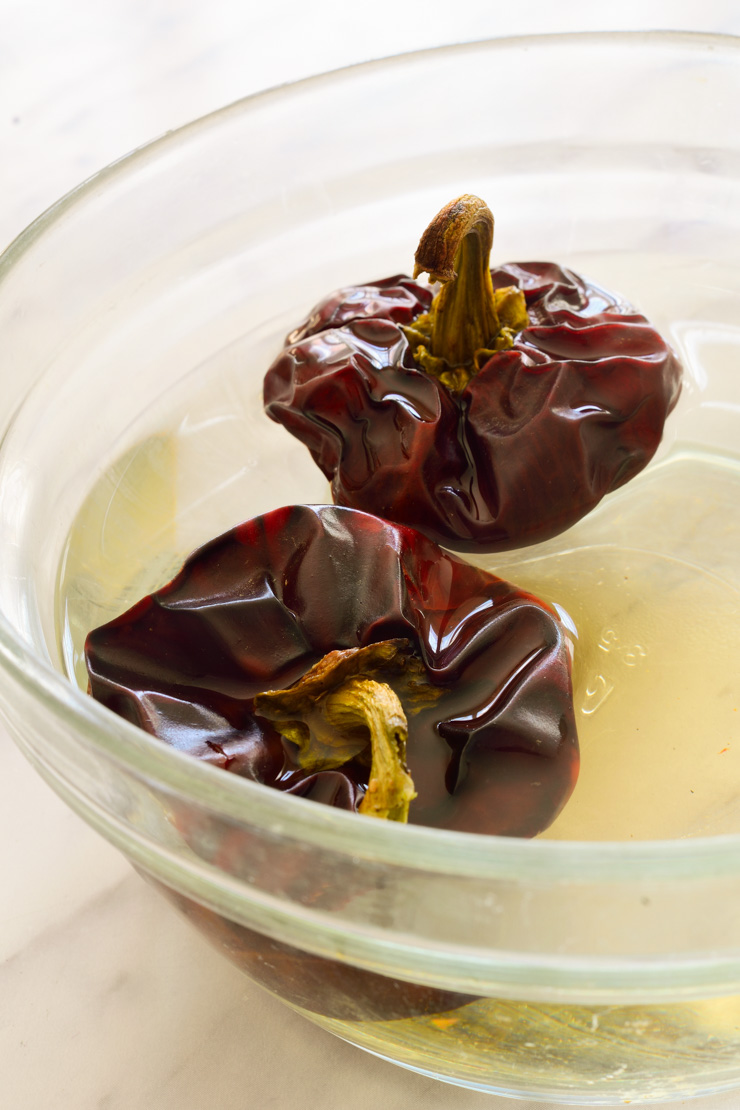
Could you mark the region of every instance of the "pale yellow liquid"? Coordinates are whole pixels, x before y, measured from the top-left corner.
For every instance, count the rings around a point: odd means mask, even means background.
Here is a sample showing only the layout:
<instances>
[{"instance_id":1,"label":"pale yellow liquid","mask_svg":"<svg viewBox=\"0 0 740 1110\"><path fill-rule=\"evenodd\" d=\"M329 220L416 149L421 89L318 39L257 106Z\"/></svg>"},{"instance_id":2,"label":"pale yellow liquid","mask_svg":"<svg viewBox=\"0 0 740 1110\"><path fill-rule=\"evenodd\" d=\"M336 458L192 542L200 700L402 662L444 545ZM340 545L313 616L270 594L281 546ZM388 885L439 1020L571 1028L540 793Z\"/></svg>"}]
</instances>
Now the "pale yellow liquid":
<instances>
[{"instance_id":1,"label":"pale yellow liquid","mask_svg":"<svg viewBox=\"0 0 740 1110\"><path fill-rule=\"evenodd\" d=\"M556 839L644 839L707 835L740 831L740 571L740 467L732 460L693 454L676 454L615 496L569 534L571 549L557 551L553 542L548 553L529 557L522 553L497 572L566 610L575 625L574 692L582 760L575 794L545 836Z\"/></svg>"},{"instance_id":2,"label":"pale yellow liquid","mask_svg":"<svg viewBox=\"0 0 740 1110\"><path fill-rule=\"evenodd\" d=\"M567 534L535 549L476 560L560 608L573 628L575 705L582 756L580 775L573 797L544 836L557 839L644 839L706 835L740 831L740 693L737 674L740 652L740 465L730 458L678 451L628 485ZM188 471L182 438L162 435L146 440L99 480L77 519L69 542L59 594L60 643L67 665L82 686L86 685L82 647L87 631L135 602L142 594L167 580L189 548L175 510L184 500L183 470Z\"/></svg>"},{"instance_id":3,"label":"pale yellow liquid","mask_svg":"<svg viewBox=\"0 0 740 1110\"><path fill-rule=\"evenodd\" d=\"M620 840L699 836L740 831L740 706L737 675L740 656L740 471L724 414L710 404L701 410L704 438L720 445L716 455L668 445L662 458L565 535L536 548L473 560L558 606L574 629L574 695L582 754L580 777L572 798L545 836L553 839ZM245 396L239 385L243 362L235 357L233 368L219 366L221 386L189 400L188 413L151 421L163 430L143 436L111 465L93 487L71 531L59 582L57 618L59 653L69 674L84 688L86 684L82 647L87 630L119 613L172 575L191 548L245 518L289 502L318 503L329 499L327 486L301 445L263 417L257 394ZM657 1006L586 1006L483 999L445 1014L385 1022L342 1022L307 1014L314 1021L358 1045L431 1074L441 1072L464 1083L573 1102L641 1102L732 1085L740 1080L740 997L729 997ZM692 327L687 307L684 340L715 373L734 373L740 348L736 331ZM691 305L697 288L678 278ZM617 257L611 282L620 286ZM663 283L673 275L666 267L659 276ZM646 268L645 289L656 275ZM726 312L734 319L736 298Z\"/></svg>"},{"instance_id":4,"label":"pale yellow liquid","mask_svg":"<svg viewBox=\"0 0 740 1110\"><path fill-rule=\"evenodd\" d=\"M740 468L732 459L678 453L625 489L563 539L529 554L478 560L566 610L576 627L574 689L582 758L580 777L573 797L545 836L556 839L617 839L695 836L740 831L740 590ZM345 1023L310 1015L314 1021L357 1044L431 1074L451 1071L467 1085L522 1091L571 1102L577 1090L579 1102L643 1102L670 1099L687 1090L717 1090L737 1082L740 1069L740 996L655 1006L584 1006L483 999L448 1013L388 1022Z\"/></svg>"},{"instance_id":5,"label":"pale yellow liquid","mask_svg":"<svg viewBox=\"0 0 740 1110\"><path fill-rule=\"evenodd\" d=\"M535 549L476 560L558 606L574 629L574 695L582 753L581 773L574 795L545 837L564 839L615 839L681 837L740 831L740 705L737 679L740 639L740 466L730 457L676 451L611 498L567 535ZM537 1093L547 1098L600 1102L618 1096L636 1102L665 1099L688 1088L714 1090L737 1083L740 1071L740 997L730 997L656 1006L584 1006L483 999L447 1013L394 1021L344 1022L306 1013L315 1022L360 1046L434 1075L438 1070L468 1085ZM95 485L71 534L59 591L59 641L70 672L85 684L81 649L87 629L126 607L174 572L191 539L199 500L188 474L189 440L161 434L143 442ZM178 520L177 507L193 506Z\"/></svg>"},{"instance_id":6,"label":"pale yellow liquid","mask_svg":"<svg viewBox=\"0 0 740 1110\"><path fill-rule=\"evenodd\" d=\"M740 998L735 997L661 1006L566 1006L484 998L447 1013L386 1022L341 1022L299 1010L316 1023L357 1045L428 1074L452 1074L466 1086L498 1089L503 1093L525 1091L555 1101L619 1104L670 1100L687 1091L718 1090L737 1083L740 1066Z\"/></svg>"}]
</instances>

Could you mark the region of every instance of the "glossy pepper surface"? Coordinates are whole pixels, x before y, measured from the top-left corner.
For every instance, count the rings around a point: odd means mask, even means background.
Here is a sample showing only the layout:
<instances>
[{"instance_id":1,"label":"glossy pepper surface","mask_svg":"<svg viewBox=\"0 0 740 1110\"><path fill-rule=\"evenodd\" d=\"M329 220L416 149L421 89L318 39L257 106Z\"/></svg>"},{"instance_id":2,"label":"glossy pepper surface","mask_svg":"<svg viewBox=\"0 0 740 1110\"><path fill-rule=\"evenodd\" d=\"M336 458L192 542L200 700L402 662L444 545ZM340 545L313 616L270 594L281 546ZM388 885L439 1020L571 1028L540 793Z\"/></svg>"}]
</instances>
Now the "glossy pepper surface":
<instances>
[{"instance_id":1,"label":"glossy pepper surface","mask_svg":"<svg viewBox=\"0 0 740 1110\"><path fill-rule=\"evenodd\" d=\"M253 519L195 551L173 581L88 637L86 648L91 694L109 707L176 748L264 784L335 806L415 823L476 832L532 837L549 825L567 800L577 775L578 755L571 691L569 646L557 614L536 598L442 550L422 534L347 508L292 506ZM372 722L356 713L367 703L390 706L376 747ZM387 766L393 796L384 795Z\"/></svg>"},{"instance_id":2,"label":"glossy pepper surface","mask_svg":"<svg viewBox=\"0 0 740 1110\"><path fill-rule=\"evenodd\" d=\"M425 271L444 284L435 298L429 288L404 275L342 289L320 302L286 340L286 346L265 375L265 411L304 443L330 482L334 501L418 528L438 542L461 551L502 550L542 541L565 530L643 468L654 455L680 388L681 368L673 352L650 323L627 302L553 262L512 263L487 270L494 220L482 200L467 196L450 203L428 227L417 250L415 276Z\"/></svg>"}]
</instances>

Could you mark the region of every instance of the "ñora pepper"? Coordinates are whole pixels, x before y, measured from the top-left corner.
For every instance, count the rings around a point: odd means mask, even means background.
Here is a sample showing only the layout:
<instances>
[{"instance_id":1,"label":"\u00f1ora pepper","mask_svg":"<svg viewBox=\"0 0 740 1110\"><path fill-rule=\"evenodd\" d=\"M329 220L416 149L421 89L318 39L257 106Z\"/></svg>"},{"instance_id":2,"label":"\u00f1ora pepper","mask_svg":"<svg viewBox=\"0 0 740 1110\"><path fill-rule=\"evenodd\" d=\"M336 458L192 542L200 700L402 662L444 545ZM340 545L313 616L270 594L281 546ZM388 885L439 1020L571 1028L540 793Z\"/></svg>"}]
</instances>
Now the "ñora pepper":
<instances>
[{"instance_id":1,"label":"\u00f1ora pepper","mask_svg":"<svg viewBox=\"0 0 740 1110\"><path fill-rule=\"evenodd\" d=\"M414 278L425 271L443 286L437 295L405 275L340 290L319 303L288 340L264 379L266 413L302 441L331 483L333 500L419 529L438 542L461 551L503 550L538 542L564 531L599 503L602 497L634 477L653 457L680 389L681 365L657 331L625 301L552 262L513 263L488 271L488 259L493 237L493 217L481 199L465 195L447 205L426 229L417 251Z\"/></svg>"},{"instance_id":2,"label":"\u00f1ora pepper","mask_svg":"<svg viewBox=\"0 0 740 1110\"><path fill-rule=\"evenodd\" d=\"M445 552L420 533L348 508L296 506L275 510L235 528L194 553L171 583L87 637L86 652L92 696L178 749L269 786L376 817L476 832L533 837L551 823L572 791L578 767L568 644L557 614L529 594Z\"/></svg>"}]
</instances>

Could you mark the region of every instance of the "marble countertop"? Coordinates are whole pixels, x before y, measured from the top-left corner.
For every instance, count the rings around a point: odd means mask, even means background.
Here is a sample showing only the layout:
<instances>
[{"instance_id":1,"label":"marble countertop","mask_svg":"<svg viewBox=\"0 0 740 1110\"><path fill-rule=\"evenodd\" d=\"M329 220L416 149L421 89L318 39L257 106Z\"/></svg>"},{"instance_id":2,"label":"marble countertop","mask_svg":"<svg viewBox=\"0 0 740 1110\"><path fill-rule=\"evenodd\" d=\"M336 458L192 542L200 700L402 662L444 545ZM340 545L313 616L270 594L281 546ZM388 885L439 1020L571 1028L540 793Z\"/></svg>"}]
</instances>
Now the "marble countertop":
<instances>
[{"instance_id":1,"label":"marble countertop","mask_svg":"<svg viewBox=\"0 0 740 1110\"><path fill-rule=\"evenodd\" d=\"M91 831L55 797L0 730L0 1105L10 1110L193 1110L217 1104L222 1110L284 1108L315 1110L424 1107L433 1110L503 1110L517 1103L436 1083L367 1055L321 1031L251 984L195 935L98 835ZM160 133L261 88L369 58L442 43L520 33L610 29L675 29L740 34L738 0L624 0L616 9L579 0L561 6L538 0L511 7L469 0L451 28L448 5L430 0L423 6L374 0L370 19L362 5L343 6L341 23L331 17L333 5L286 3L266 6L217 0L70 0L65 4L0 0L0 250L57 197L109 162ZM695 1110L728 1110L739 1102L737 1093L694 1101ZM545 1110L544 1104L518 1103L526 1110Z\"/></svg>"}]
</instances>

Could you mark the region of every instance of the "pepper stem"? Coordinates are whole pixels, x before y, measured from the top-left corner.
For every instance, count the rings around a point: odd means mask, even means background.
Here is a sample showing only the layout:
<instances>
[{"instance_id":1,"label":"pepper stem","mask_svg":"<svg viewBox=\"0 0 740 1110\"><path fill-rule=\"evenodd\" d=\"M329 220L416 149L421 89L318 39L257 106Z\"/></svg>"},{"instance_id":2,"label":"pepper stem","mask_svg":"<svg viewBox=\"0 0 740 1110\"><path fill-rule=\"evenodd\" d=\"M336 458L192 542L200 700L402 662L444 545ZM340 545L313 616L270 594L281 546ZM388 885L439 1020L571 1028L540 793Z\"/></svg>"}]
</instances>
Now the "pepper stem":
<instances>
[{"instance_id":1,"label":"pepper stem","mask_svg":"<svg viewBox=\"0 0 740 1110\"><path fill-rule=\"evenodd\" d=\"M365 731L369 734L371 766L366 792L358 808L359 813L401 822L407 822L410 802L416 797L413 782L405 764L406 745L408 725L400 700L388 684L378 682L372 679L358 677L347 681L343 686L326 698L326 719L341 732Z\"/></svg>"},{"instance_id":2,"label":"pepper stem","mask_svg":"<svg viewBox=\"0 0 740 1110\"><path fill-rule=\"evenodd\" d=\"M511 347L516 333L529 324L524 294L513 286L494 291L489 268L489 259L493 241L494 219L486 203L474 195L466 194L450 202L435 217L422 235L415 257L414 278L427 271L433 281L443 283L428 312L404 329L417 363L453 391L460 391L495 351Z\"/></svg>"},{"instance_id":3,"label":"pepper stem","mask_svg":"<svg viewBox=\"0 0 740 1110\"><path fill-rule=\"evenodd\" d=\"M280 733L297 747L297 759L300 766L310 772L337 768L353 759L369 759L370 769L367 790L357 810L363 814L404 822L408 819L409 804L417 794L405 763L408 724L401 701L388 683L378 681L367 673L375 671L408 672L413 680L415 671L408 641L390 640L359 649L329 652L296 683L286 690L265 692L254 699L255 712L275 723Z\"/></svg>"},{"instance_id":4,"label":"pepper stem","mask_svg":"<svg viewBox=\"0 0 740 1110\"><path fill-rule=\"evenodd\" d=\"M435 357L444 359L452 366L461 366L472 362L476 351L487 346L500 329L489 268L489 259L493 241L494 221L491 211L480 198L467 194L452 201L441 210L423 233L415 257L414 278L427 271L432 280L444 283L435 303L433 317L431 351Z\"/></svg>"}]
</instances>

